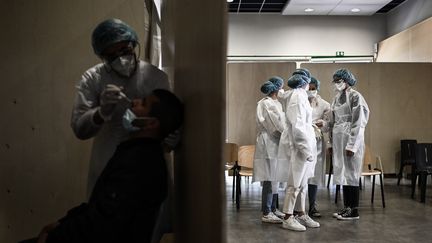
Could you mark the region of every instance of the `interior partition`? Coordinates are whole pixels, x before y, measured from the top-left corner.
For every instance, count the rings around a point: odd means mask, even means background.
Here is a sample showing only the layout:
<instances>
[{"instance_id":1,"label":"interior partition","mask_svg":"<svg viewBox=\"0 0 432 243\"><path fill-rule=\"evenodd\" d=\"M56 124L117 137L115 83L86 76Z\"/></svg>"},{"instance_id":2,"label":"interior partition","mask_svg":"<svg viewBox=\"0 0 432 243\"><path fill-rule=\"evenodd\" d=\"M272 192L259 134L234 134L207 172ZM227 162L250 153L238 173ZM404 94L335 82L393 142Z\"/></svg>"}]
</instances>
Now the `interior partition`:
<instances>
[{"instance_id":1,"label":"interior partition","mask_svg":"<svg viewBox=\"0 0 432 243\"><path fill-rule=\"evenodd\" d=\"M358 81L355 87L364 97L370 109L370 117L365 134L365 141L376 154L381 156L385 174L398 173L400 163L398 153L400 149L400 139L416 139L420 142L432 142L432 119L430 91L432 87L432 64L428 63L338 63L334 64L308 63L300 66L310 70L313 76L321 81L320 95L330 103L335 95L331 82L333 73L340 68L347 68L352 71ZM266 78L276 75L286 78L290 76L295 65L286 63L229 63L228 68L228 129L228 141L241 144L255 144L256 133L255 116L256 102L263 96L259 92L259 86Z\"/></svg>"}]
</instances>

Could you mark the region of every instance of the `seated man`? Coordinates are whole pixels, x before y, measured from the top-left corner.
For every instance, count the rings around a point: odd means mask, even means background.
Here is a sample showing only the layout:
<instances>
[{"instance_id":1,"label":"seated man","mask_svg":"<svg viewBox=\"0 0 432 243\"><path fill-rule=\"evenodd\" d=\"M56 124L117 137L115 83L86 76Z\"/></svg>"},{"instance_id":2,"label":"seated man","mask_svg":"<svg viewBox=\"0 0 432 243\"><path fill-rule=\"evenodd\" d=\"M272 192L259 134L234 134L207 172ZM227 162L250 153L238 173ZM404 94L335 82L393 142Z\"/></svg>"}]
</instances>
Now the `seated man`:
<instances>
[{"instance_id":1,"label":"seated man","mask_svg":"<svg viewBox=\"0 0 432 243\"><path fill-rule=\"evenodd\" d=\"M65 217L52 224L46 226L38 237L24 242L71 243L102 242L107 243L122 242L150 242L153 229L156 221L160 206L167 194L167 173L162 142L165 137L179 128L183 119L183 105L175 95L165 90L154 90L152 94L141 100L139 99L133 101L131 110L127 110L123 119L123 126L131 131L130 138L119 145L98 179L88 203L84 203L70 210Z\"/></svg>"}]
</instances>

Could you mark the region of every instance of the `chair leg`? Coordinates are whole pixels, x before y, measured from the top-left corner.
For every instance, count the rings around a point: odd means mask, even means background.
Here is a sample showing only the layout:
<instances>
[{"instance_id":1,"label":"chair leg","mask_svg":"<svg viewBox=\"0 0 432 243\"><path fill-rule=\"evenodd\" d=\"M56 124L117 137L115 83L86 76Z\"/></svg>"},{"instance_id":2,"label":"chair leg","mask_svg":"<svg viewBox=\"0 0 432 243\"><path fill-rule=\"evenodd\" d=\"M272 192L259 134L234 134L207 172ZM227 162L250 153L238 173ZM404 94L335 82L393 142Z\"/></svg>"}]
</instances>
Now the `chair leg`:
<instances>
[{"instance_id":1,"label":"chair leg","mask_svg":"<svg viewBox=\"0 0 432 243\"><path fill-rule=\"evenodd\" d=\"M400 185L400 181L402 177L402 174L404 165L405 164L401 163L400 170L398 176L397 186L399 186Z\"/></svg>"},{"instance_id":2,"label":"chair leg","mask_svg":"<svg viewBox=\"0 0 432 243\"><path fill-rule=\"evenodd\" d=\"M376 176L374 175L373 175L372 190L371 200L371 204L373 204L374 198L375 184L375 180Z\"/></svg>"},{"instance_id":3,"label":"chair leg","mask_svg":"<svg viewBox=\"0 0 432 243\"><path fill-rule=\"evenodd\" d=\"M380 174L380 182L381 192L382 202L383 208L385 208L385 204L384 191L383 178L383 174Z\"/></svg>"},{"instance_id":4,"label":"chair leg","mask_svg":"<svg viewBox=\"0 0 432 243\"><path fill-rule=\"evenodd\" d=\"M236 190L235 191L236 182L235 184L236 180L236 169L237 168L233 167L233 177L232 186L233 184L232 189L232 199L234 202L235 196L235 192Z\"/></svg>"},{"instance_id":5,"label":"chair leg","mask_svg":"<svg viewBox=\"0 0 432 243\"><path fill-rule=\"evenodd\" d=\"M241 186L241 178L239 174L239 172L237 169L236 182L236 207L238 211L240 208L240 202Z\"/></svg>"},{"instance_id":6,"label":"chair leg","mask_svg":"<svg viewBox=\"0 0 432 243\"><path fill-rule=\"evenodd\" d=\"M425 203L425 198L427 178L427 174L425 173L421 173L419 180L420 181L421 179L421 202L424 203Z\"/></svg>"},{"instance_id":7,"label":"chair leg","mask_svg":"<svg viewBox=\"0 0 432 243\"><path fill-rule=\"evenodd\" d=\"M411 198L414 199L415 190L417 178L417 173L413 173L415 174L412 174L411 183Z\"/></svg>"},{"instance_id":8,"label":"chair leg","mask_svg":"<svg viewBox=\"0 0 432 243\"><path fill-rule=\"evenodd\" d=\"M336 185L335 200L335 204L337 204L338 199L338 195L340 191L340 185Z\"/></svg>"}]
</instances>

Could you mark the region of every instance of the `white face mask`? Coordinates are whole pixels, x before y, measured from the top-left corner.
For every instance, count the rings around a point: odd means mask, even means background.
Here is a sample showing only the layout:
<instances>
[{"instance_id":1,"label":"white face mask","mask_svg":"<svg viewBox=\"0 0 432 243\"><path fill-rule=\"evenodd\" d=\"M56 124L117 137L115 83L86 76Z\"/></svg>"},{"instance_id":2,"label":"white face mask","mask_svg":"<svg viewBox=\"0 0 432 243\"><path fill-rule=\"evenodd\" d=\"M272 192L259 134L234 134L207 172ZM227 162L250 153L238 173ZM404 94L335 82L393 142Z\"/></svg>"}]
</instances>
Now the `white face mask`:
<instances>
[{"instance_id":1,"label":"white face mask","mask_svg":"<svg viewBox=\"0 0 432 243\"><path fill-rule=\"evenodd\" d=\"M132 55L126 55L117 57L114 61L110 63L111 67L118 73L123 76L130 77L135 70L136 63L135 56L135 55L130 54Z\"/></svg>"},{"instance_id":2,"label":"white face mask","mask_svg":"<svg viewBox=\"0 0 432 243\"><path fill-rule=\"evenodd\" d=\"M342 83L334 83L334 87L335 91L340 92L342 92L346 87L346 83L344 82L340 82Z\"/></svg>"},{"instance_id":3,"label":"white face mask","mask_svg":"<svg viewBox=\"0 0 432 243\"><path fill-rule=\"evenodd\" d=\"M313 98L317 96L317 90L308 90L307 93L309 98Z\"/></svg>"}]
</instances>

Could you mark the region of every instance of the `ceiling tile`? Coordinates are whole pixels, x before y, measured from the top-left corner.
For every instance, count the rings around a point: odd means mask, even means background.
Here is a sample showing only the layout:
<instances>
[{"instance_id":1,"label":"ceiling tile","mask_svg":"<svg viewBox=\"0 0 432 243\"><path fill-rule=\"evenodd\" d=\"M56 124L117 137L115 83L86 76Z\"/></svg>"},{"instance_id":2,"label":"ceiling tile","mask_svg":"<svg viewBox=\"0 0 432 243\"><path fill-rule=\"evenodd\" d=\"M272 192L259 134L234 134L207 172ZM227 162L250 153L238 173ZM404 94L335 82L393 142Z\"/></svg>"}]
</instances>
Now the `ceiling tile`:
<instances>
[{"instance_id":1,"label":"ceiling tile","mask_svg":"<svg viewBox=\"0 0 432 243\"><path fill-rule=\"evenodd\" d=\"M284 10L283 8L282 14L285 15L326 15L335 7L332 5L318 5L310 4L306 5L300 4L294 4L296 5L291 5L288 7L286 6ZM312 12L305 12L304 10L308 8L311 8L315 10Z\"/></svg>"},{"instance_id":2,"label":"ceiling tile","mask_svg":"<svg viewBox=\"0 0 432 243\"><path fill-rule=\"evenodd\" d=\"M378 10L383 6L381 5L376 5L372 4L366 5L365 4L359 5L358 4L354 5L350 5L346 4L347 5L340 5L333 9L329 14L330 15L348 15L359 16L372 15ZM353 8L357 8L361 10L360 12L351 12L351 8L352 10Z\"/></svg>"}]
</instances>

